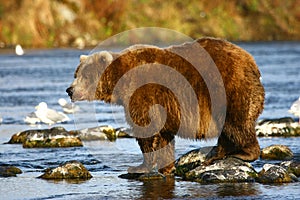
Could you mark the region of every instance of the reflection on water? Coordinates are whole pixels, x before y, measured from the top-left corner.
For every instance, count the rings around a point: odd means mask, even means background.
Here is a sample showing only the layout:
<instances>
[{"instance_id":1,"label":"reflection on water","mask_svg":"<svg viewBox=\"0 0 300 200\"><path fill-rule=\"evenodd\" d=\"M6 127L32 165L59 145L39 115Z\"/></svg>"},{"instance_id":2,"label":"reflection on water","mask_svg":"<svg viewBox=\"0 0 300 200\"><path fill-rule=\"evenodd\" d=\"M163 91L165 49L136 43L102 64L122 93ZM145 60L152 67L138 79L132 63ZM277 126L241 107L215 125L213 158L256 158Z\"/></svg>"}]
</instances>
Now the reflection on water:
<instances>
[{"instance_id":1,"label":"reflection on water","mask_svg":"<svg viewBox=\"0 0 300 200\"><path fill-rule=\"evenodd\" d=\"M175 179L173 178L166 178L166 180L156 180L146 181L142 181L142 185L140 186L141 196L141 197L145 198L157 199L161 198L166 199L170 199L175 197L174 191L175 187Z\"/></svg>"}]
</instances>

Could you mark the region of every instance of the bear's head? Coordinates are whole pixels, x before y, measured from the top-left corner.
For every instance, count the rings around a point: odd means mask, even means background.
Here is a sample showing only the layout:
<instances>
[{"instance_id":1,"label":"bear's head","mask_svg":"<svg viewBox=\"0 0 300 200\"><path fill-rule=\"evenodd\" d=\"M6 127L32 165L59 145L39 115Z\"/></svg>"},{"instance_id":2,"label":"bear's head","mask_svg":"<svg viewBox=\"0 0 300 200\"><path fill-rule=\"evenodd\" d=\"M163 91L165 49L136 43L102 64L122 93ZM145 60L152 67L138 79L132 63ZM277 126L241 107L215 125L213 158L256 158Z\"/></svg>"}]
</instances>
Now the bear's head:
<instances>
[{"instance_id":1,"label":"bear's head","mask_svg":"<svg viewBox=\"0 0 300 200\"><path fill-rule=\"evenodd\" d=\"M66 91L70 97L73 102L86 100L90 101L97 100L101 100L110 101L111 95L107 94L109 89L107 83L103 83L102 76L108 66L112 63L113 59L113 54L107 51L101 51L88 56L86 55L80 55L80 63L75 72L74 78L75 78L71 85Z\"/></svg>"}]
</instances>

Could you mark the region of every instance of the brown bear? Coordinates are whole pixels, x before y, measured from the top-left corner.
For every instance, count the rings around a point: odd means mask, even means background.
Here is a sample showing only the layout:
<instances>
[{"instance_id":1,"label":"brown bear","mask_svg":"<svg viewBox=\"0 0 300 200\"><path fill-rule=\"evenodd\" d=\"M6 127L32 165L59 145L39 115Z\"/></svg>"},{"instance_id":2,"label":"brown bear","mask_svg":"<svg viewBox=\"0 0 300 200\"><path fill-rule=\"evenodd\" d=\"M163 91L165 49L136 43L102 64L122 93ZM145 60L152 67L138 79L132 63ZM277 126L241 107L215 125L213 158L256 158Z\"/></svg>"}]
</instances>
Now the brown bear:
<instances>
[{"instance_id":1,"label":"brown bear","mask_svg":"<svg viewBox=\"0 0 300 200\"><path fill-rule=\"evenodd\" d=\"M255 122L263 109L264 101L264 89L260 81L260 73L252 56L241 48L227 41L220 39L205 37L188 43L164 48L147 45L134 45L118 53L103 51L95 53L89 56L81 56L79 65L75 73L75 79L67 91L72 101L93 100L100 100L110 103L124 106L126 119L131 127L143 154L144 160L140 166L128 168L128 173L148 173L155 169L164 174L170 174L174 169L174 138L176 134L180 137L194 139L205 139L218 137L217 149L207 158L206 165L216 160L231 156L247 161L256 160L260 154L260 150L255 131Z\"/></svg>"}]
</instances>

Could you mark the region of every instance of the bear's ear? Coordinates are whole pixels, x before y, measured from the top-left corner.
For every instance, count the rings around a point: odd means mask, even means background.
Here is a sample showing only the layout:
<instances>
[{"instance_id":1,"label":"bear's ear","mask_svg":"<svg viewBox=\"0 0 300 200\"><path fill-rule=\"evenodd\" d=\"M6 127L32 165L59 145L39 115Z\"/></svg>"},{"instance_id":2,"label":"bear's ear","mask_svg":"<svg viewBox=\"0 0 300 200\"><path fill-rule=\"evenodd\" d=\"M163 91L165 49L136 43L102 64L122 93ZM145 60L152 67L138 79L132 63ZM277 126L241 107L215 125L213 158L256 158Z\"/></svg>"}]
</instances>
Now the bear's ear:
<instances>
[{"instance_id":1,"label":"bear's ear","mask_svg":"<svg viewBox=\"0 0 300 200\"><path fill-rule=\"evenodd\" d=\"M88 57L87 55L80 55L80 61L81 63L85 61Z\"/></svg>"},{"instance_id":2,"label":"bear's ear","mask_svg":"<svg viewBox=\"0 0 300 200\"><path fill-rule=\"evenodd\" d=\"M107 51L101 51L99 54L100 62L104 62L104 63L108 64L112 63L113 59L113 58L112 54Z\"/></svg>"}]
</instances>

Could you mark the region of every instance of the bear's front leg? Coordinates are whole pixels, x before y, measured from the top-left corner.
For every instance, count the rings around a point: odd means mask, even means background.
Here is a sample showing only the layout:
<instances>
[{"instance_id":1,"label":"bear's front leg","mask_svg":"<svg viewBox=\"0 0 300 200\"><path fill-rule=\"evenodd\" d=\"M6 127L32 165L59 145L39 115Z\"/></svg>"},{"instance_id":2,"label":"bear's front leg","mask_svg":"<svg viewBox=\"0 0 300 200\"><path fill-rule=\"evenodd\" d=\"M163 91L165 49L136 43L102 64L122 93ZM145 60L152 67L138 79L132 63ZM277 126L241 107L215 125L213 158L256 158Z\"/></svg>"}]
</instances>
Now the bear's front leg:
<instances>
[{"instance_id":1,"label":"bear's front leg","mask_svg":"<svg viewBox=\"0 0 300 200\"><path fill-rule=\"evenodd\" d=\"M158 133L153 136L148 138L136 138L143 154L144 159L143 163L139 166L135 167L131 167L128 169L128 173L146 173L159 172L165 175L171 174L175 168L174 163L175 156L174 155L174 147L175 143L173 134L163 133Z\"/></svg>"}]
</instances>

